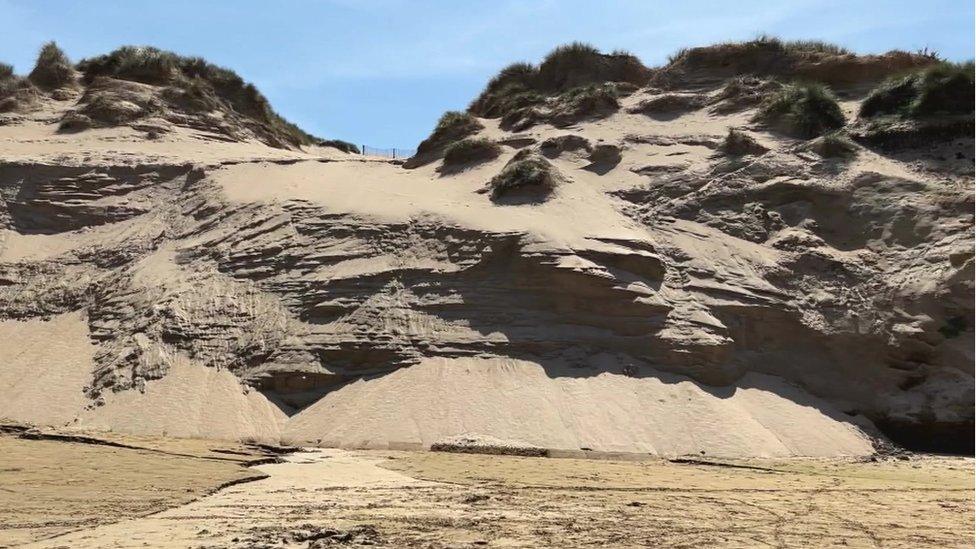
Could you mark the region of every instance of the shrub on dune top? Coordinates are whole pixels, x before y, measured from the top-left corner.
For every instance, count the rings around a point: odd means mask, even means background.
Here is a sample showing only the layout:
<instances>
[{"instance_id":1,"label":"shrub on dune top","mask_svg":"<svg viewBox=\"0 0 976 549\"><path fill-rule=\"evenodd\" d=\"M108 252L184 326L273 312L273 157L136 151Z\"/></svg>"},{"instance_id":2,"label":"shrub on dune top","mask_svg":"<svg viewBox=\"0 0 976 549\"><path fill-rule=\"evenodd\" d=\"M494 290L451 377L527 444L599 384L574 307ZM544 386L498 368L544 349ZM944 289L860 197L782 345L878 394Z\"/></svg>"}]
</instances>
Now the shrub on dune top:
<instances>
[{"instance_id":1,"label":"shrub on dune top","mask_svg":"<svg viewBox=\"0 0 976 549\"><path fill-rule=\"evenodd\" d=\"M83 60L77 64L86 82L90 83L99 77L107 77L156 85L174 86L183 92L179 99L201 108L212 106L218 99L236 112L261 124L293 145L316 144L317 139L305 132L276 113L268 101L253 84L247 83L234 71L214 65L199 57L186 57L152 47L124 46L104 55Z\"/></svg>"},{"instance_id":2,"label":"shrub on dune top","mask_svg":"<svg viewBox=\"0 0 976 549\"><path fill-rule=\"evenodd\" d=\"M554 48L538 66L523 62L507 66L488 82L483 92L469 105L469 111L479 116L491 118L511 116L517 111L542 103L548 98L577 90L599 87L612 82L623 82L637 86L645 85L650 76L650 69L643 65L637 57L625 51L618 50L606 55L591 45L578 41Z\"/></svg>"},{"instance_id":3,"label":"shrub on dune top","mask_svg":"<svg viewBox=\"0 0 976 549\"><path fill-rule=\"evenodd\" d=\"M38 91L30 80L15 74L11 65L4 63L0 63L0 112L18 112L29 108L37 99Z\"/></svg>"},{"instance_id":4,"label":"shrub on dune top","mask_svg":"<svg viewBox=\"0 0 976 549\"><path fill-rule=\"evenodd\" d=\"M833 93L825 85L814 83L794 83L784 87L760 106L756 119L786 132L802 137L815 137L831 130L843 127L846 122L844 115Z\"/></svg>"},{"instance_id":5,"label":"shrub on dune top","mask_svg":"<svg viewBox=\"0 0 976 549\"><path fill-rule=\"evenodd\" d=\"M48 42L41 49L34 68L28 76L29 80L40 88L49 89L56 89L74 83L75 77L75 71L71 62L60 48L53 42Z\"/></svg>"}]
</instances>

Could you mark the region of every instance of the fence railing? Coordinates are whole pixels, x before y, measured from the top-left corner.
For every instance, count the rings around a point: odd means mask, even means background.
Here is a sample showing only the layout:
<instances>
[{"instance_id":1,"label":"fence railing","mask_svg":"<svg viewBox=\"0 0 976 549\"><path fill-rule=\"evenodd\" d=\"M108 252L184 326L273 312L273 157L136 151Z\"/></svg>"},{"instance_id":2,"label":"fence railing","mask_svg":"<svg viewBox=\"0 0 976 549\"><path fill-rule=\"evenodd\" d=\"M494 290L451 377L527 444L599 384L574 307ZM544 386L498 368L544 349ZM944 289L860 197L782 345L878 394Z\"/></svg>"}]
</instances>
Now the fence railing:
<instances>
[{"instance_id":1,"label":"fence railing","mask_svg":"<svg viewBox=\"0 0 976 549\"><path fill-rule=\"evenodd\" d=\"M361 151L363 155L370 156L375 156L394 159L406 159L416 154L416 149L398 148L378 148L365 145L361 145Z\"/></svg>"}]
</instances>

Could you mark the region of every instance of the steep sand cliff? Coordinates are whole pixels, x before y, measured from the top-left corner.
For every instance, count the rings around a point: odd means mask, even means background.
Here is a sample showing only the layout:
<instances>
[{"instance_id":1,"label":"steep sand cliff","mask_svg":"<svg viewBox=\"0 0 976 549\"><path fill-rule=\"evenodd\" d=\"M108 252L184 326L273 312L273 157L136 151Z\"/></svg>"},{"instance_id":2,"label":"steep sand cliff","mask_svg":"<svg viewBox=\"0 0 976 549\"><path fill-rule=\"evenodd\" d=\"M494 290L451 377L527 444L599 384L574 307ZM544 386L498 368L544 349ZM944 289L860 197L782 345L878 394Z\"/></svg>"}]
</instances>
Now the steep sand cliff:
<instances>
[{"instance_id":1,"label":"steep sand cliff","mask_svg":"<svg viewBox=\"0 0 976 549\"><path fill-rule=\"evenodd\" d=\"M962 449L973 422L973 139L962 135L878 145L872 133L843 158L825 156L815 141L786 134L756 120L757 100L731 101L725 75L694 55L640 76L646 83L615 86L612 103L582 108L559 94L503 117L479 111L468 137L493 141L493 153L461 163L444 160L446 142L430 141L406 166L321 146L277 143L258 127L211 114L186 115L156 101L167 89L142 82L135 90L102 78L96 91L125 89L156 109L130 120L76 132L58 130L67 115L83 107L93 88L38 96L29 108L0 116L0 417L48 424L155 434L378 448L418 448L460 434L559 449L733 456L854 455L871 453L873 436L923 448ZM906 63L854 58L874 71L836 83L849 134L863 127L856 114L866 88ZM546 184L503 195L494 189L509 166L527 160L547 171ZM765 70L763 78L813 70L802 63ZM729 151L730 128L746 136L747 151Z\"/></svg>"}]
</instances>

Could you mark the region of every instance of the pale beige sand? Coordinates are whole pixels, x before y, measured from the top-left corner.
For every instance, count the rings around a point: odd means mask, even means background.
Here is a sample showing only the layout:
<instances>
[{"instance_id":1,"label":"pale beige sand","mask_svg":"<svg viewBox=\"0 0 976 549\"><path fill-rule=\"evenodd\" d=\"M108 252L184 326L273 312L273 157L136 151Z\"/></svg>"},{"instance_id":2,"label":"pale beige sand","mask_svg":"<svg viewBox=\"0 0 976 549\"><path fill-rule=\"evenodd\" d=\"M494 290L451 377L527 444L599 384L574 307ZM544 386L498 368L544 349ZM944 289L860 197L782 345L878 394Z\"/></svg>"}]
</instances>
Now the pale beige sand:
<instances>
[{"instance_id":1,"label":"pale beige sand","mask_svg":"<svg viewBox=\"0 0 976 549\"><path fill-rule=\"evenodd\" d=\"M0 417L38 424L63 424L72 420L90 401L82 391L91 381L94 347L88 337L88 326L81 312L75 312L57 316L48 321L36 319L26 321L0 320L0 395Z\"/></svg>"},{"instance_id":2,"label":"pale beige sand","mask_svg":"<svg viewBox=\"0 0 976 549\"><path fill-rule=\"evenodd\" d=\"M79 428L101 430L115 430L134 434L234 440L277 441L279 429L286 416L260 393L243 387L230 371L210 368L179 358L171 362L171 370L163 379L147 384L145 392L127 391L105 395L105 405L81 413L76 424Z\"/></svg>"},{"instance_id":3,"label":"pale beige sand","mask_svg":"<svg viewBox=\"0 0 976 549\"><path fill-rule=\"evenodd\" d=\"M708 389L681 377L664 374L637 379L615 374L573 376L573 370L547 371L536 363L507 359L431 359L378 378L357 380L333 392L286 422L282 435L285 443L312 443L327 446L366 448L420 448L454 435L486 436L554 449L589 449L607 452L643 452L660 455L706 454L716 456L815 456L871 454L871 442L857 427L824 414L832 408L776 378L749 374L737 388Z\"/></svg>"},{"instance_id":4,"label":"pale beige sand","mask_svg":"<svg viewBox=\"0 0 976 549\"><path fill-rule=\"evenodd\" d=\"M83 392L92 379L94 345L90 342L87 321L80 312L55 316L52 320L0 321L0 391L4 396L0 401L0 417L38 425L61 426L69 428L117 431L133 434L235 440L250 439L276 443L285 415L261 394L245 387L229 371L209 368L177 355L168 358L172 371L163 379L147 384L145 391L108 392L104 397L105 404L97 407Z\"/></svg>"},{"instance_id":5,"label":"pale beige sand","mask_svg":"<svg viewBox=\"0 0 976 549\"><path fill-rule=\"evenodd\" d=\"M874 451L866 436L829 406L776 378L750 374L738 388L707 389L679 376L634 378L608 373L575 377L572 370L547 371L536 363L507 359L432 359L375 379L361 379L342 387L290 419L258 392L244 387L230 372L198 365L178 355L169 357L171 370L163 379L146 383L145 389L105 394L103 406L91 406L82 389L90 380L92 347L87 338L87 325L78 313L48 321L6 322L0 324L4 339L27 344L0 348L5 364L2 380L13 397L0 402L0 416L34 423L141 434L225 439L296 442L355 448L424 448L443 438L458 435L487 436L549 448L676 455L705 453L713 456L860 455Z\"/></svg>"}]
</instances>

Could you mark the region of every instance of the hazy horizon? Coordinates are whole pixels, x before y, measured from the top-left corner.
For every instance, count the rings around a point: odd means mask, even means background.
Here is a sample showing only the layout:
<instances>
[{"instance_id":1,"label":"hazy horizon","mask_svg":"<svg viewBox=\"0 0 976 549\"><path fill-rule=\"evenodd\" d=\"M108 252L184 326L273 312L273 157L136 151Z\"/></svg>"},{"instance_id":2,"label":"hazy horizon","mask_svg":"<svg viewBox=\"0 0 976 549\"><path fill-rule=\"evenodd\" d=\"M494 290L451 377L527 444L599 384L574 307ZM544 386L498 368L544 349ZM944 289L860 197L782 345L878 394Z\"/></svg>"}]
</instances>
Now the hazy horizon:
<instances>
[{"instance_id":1,"label":"hazy horizon","mask_svg":"<svg viewBox=\"0 0 976 549\"><path fill-rule=\"evenodd\" d=\"M776 4L750 0L730 4L711 0L678 4L632 1L605 2L597 9L583 1L473 2L462 5L441 1L411 3L404 0L297 0L274 6L255 1L197 3L181 0L160 4L126 3L121 6L107 0L85 2L0 0L0 12L8 22L0 41L0 61L13 64L18 73L28 73L42 43L54 39L74 61L110 51L122 45L150 45L188 55L196 55L232 69L261 89L279 113L313 134L379 147L415 147L445 110L463 109L500 68L514 61L538 62L554 46L575 40L588 41L602 50L627 49L653 67L682 47L748 39L764 32L787 39L818 39L837 43L859 53L929 49L954 62L974 57L973 2L957 0L931 1L920 11L918 1L800 1Z\"/></svg>"}]
</instances>

